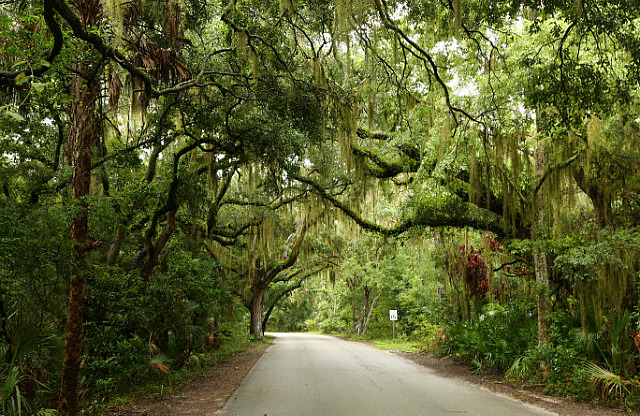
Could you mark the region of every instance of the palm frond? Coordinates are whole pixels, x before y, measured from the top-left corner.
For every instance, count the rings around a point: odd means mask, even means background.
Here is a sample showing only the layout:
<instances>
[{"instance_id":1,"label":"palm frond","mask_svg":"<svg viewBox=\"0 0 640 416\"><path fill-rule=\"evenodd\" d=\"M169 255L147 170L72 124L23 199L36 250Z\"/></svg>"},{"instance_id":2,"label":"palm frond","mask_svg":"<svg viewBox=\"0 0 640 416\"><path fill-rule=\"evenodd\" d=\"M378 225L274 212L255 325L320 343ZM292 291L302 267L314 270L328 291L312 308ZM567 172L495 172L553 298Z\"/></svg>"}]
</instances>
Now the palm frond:
<instances>
[{"instance_id":1,"label":"palm frond","mask_svg":"<svg viewBox=\"0 0 640 416\"><path fill-rule=\"evenodd\" d=\"M589 362L585 364L584 368L590 378L592 385L599 389L603 398L616 399L620 399L630 394L632 389L638 388L638 380L627 380L616 374L608 370L603 368L592 362Z\"/></svg>"}]
</instances>

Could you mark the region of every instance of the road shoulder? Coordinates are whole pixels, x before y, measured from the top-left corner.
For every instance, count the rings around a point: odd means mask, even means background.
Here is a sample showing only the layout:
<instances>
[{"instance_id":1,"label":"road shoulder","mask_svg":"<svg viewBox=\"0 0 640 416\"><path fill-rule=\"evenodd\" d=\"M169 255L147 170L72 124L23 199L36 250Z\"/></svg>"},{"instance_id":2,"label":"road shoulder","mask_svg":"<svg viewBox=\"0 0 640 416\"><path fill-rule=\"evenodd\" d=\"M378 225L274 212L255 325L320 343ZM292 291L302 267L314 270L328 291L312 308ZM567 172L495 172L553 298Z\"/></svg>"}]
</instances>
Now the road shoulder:
<instances>
[{"instance_id":1,"label":"road shoulder","mask_svg":"<svg viewBox=\"0 0 640 416\"><path fill-rule=\"evenodd\" d=\"M468 367L450 357L436 358L428 354L419 354L396 350L391 352L395 355L413 362L441 376L459 379L479 386L495 393L511 397L523 402L560 415L573 416L616 416L629 415L629 413L619 409L597 408L590 404L577 402L570 400L547 395L535 390L527 389L520 385L508 382L500 373L489 372L482 374L473 374Z\"/></svg>"},{"instance_id":2,"label":"road shoulder","mask_svg":"<svg viewBox=\"0 0 640 416\"><path fill-rule=\"evenodd\" d=\"M238 353L224 362L219 364L216 368L192 380L175 393L151 399L141 399L112 409L108 414L119 415L133 415L164 416L185 415L209 415L216 414L224 405L269 346L266 344L257 344L246 350Z\"/></svg>"}]
</instances>

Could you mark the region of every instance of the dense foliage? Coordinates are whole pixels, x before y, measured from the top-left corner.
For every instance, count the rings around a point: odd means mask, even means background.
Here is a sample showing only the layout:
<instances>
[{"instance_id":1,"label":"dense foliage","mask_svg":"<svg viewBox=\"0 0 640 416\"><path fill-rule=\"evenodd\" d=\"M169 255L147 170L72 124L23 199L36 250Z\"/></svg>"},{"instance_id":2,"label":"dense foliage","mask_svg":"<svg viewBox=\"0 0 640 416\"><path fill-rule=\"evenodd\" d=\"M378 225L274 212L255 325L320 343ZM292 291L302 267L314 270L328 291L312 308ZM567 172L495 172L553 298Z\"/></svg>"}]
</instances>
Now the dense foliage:
<instances>
[{"instance_id":1,"label":"dense foliage","mask_svg":"<svg viewBox=\"0 0 640 416\"><path fill-rule=\"evenodd\" d=\"M167 377L183 367L210 362L247 333L260 339L265 328L353 333L358 336L389 337L388 309L398 309L397 335L469 361L477 372L492 367L563 394L635 407L640 396L640 116L638 109L640 78L640 7L637 1L431 1L361 0L260 2L251 0L205 1L40 0L0 2L0 388L2 414L74 413L135 383Z\"/></svg>"}]
</instances>

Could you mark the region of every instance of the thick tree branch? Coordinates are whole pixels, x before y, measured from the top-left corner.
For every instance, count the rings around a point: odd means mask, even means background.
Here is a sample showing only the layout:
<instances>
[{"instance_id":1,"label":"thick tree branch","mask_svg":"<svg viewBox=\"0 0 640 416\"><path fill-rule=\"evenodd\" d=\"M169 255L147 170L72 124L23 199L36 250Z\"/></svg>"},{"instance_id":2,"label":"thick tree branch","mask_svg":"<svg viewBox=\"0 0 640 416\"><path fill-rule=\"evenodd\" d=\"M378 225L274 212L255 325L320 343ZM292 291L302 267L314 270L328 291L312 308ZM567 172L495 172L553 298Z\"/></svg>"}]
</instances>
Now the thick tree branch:
<instances>
[{"instance_id":1,"label":"thick tree branch","mask_svg":"<svg viewBox=\"0 0 640 416\"><path fill-rule=\"evenodd\" d=\"M96 49L103 57L111 59L117 63L134 77L140 79L144 85L144 90L148 97L156 98L165 95L169 95L178 93L194 87L201 87L209 84L203 83L202 78L210 74L204 70L192 79L178 83L170 87L163 89L159 89L155 88L154 83L151 77L127 58L124 54L104 41L100 35L86 30L77 16L69 7L64 0L51 0L50 2L63 19L68 23L73 32L74 36L88 43ZM223 53L231 51L228 47L212 53L214 54Z\"/></svg>"},{"instance_id":2,"label":"thick tree branch","mask_svg":"<svg viewBox=\"0 0 640 416\"><path fill-rule=\"evenodd\" d=\"M410 219L403 221L394 227L388 228L364 219L347 205L334 196L330 194L318 183L308 177L303 177L297 174L290 173L292 178L300 182L308 185L318 194L355 221L359 226L365 230L377 232L383 235L393 236L401 234L408 230L413 225L413 221Z\"/></svg>"},{"instance_id":3,"label":"thick tree branch","mask_svg":"<svg viewBox=\"0 0 640 416\"><path fill-rule=\"evenodd\" d=\"M266 278L266 282L271 282L281 272L295 264L299 254L308 229L308 223L304 219L295 234L295 240L290 240L287 245L292 243L290 252L284 259L276 263L269 271Z\"/></svg>"},{"instance_id":4,"label":"thick tree branch","mask_svg":"<svg viewBox=\"0 0 640 416\"><path fill-rule=\"evenodd\" d=\"M534 195L537 195L544 183L548 177L553 171L563 169L568 167L580 157L581 153L582 152L578 152L568 159L564 161L554 165L548 168L543 174L538 181L534 190Z\"/></svg>"},{"instance_id":5,"label":"thick tree branch","mask_svg":"<svg viewBox=\"0 0 640 416\"><path fill-rule=\"evenodd\" d=\"M61 52L63 44L63 34L60 26L55 19L51 0L44 0L44 8L43 17L47 26L53 37L54 43L49 53L44 59L45 63L35 68L30 68L26 70L0 71L0 84L4 84L15 85L15 79L19 74L23 73L28 76L36 77L40 77L49 69L51 64Z\"/></svg>"},{"instance_id":6,"label":"thick tree branch","mask_svg":"<svg viewBox=\"0 0 640 416\"><path fill-rule=\"evenodd\" d=\"M418 160L404 152L400 161L396 161L392 162L385 159L375 152L371 150L352 143L351 146L353 155L365 157L375 165L368 168L375 177L383 179L394 177L401 173L405 173L416 172L420 166L421 162L418 154Z\"/></svg>"},{"instance_id":7,"label":"thick tree branch","mask_svg":"<svg viewBox=\"0 0 640 416\"><path fill-rule=\"evenodd\" d=\"M346 204L326 191L323 186L312 179L295 174L291 174L292 178L309 186L317 193L353 220L364 230L371 231L387 236L397 236L407 231L413 226L434 227L470 227L475 229L492 231L498 235L504 235L504 229L495 215L479 207L464 201L454 194L437 197L427 198L416 197L411 215L392 227L385 227L365 219L358 213Z\"/></svg>"}]
</instances>

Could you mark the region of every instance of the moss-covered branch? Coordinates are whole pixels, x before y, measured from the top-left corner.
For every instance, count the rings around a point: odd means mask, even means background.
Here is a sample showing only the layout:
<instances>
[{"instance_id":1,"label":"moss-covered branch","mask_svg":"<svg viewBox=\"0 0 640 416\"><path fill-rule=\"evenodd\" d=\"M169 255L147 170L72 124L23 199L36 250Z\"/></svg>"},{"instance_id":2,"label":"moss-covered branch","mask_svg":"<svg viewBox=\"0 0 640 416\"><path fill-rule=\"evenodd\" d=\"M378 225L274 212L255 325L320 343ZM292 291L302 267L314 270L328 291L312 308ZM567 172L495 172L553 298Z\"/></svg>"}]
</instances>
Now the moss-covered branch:
<instances>
[{"instance_id":1,"label":"moss-covered branch","mask_svg":"<svg viewBox=\"0 0 640 416\"><path fill-rule=\"evenodd\" d=\"M377 152L352 142L351 147L354 155L366 158L370 162L369 169L374 176L383 179L392 178L401 173L406 173L417 172L421 163L421 156L418 148L409 144L397 145L400 156L399 160L390 160L382 156ZM374 139L386 141L392 136L378 132L371 132L361 127L357 129L357 136L362 140Z\"/></svg>"},{"instance_id":2,"label":"moss-covered branch","mask_svg":"<svg viewBox=\"0 0 640 416\"><path fill-rule=\"evenodd\" d=\"M362 228L369 231L373 231L383 235L392 236L401 234L409 229L413 225L411 220L406 220L394 227L384 227L376 223L363 218L346 204L341 201L336 197L327 192L322 185L308 177L303 177L297 174L291 174L292 178L302 183L309 185L316 193L329 202L357 223Z\"/></svg>"},{"instance_id":3,"label":"moss-covered branch","mask_svg":"<svg viewBox=\"0 0 640 416\"><path fill-rule=\"evenodd\" d=\"M411 157L407 152L403 152L399 160L395 161L387 160L374 151L354 144L351 144L353 155L364 157L372 163L369 167L370 172L376 177L383 179L395 177L397 174L403 173L416 172L420 166L421 161L418 154L418 158Z\"/></svg>"},{"instance_id":4,"label":"moss-covered branch","mask_svg":"<svg viewBox=\"0 0 640 416\"><path fill-rule=\"evenodd\" d=\"M414 198L410 207L410 215L392 227L385 227L375 222L364 218L347 204L325 190L321 184L310 178L295 174L291 174L292 178L310 186L316 193L329 202L358 224L362 229L378 233L387 236L397 236L416 226L429 227L468 227L481 230L491 231L499 235L503 235L504 231L499 217L490 212L465 201L453 194L448 194L440 196L433 196L419 195Z\"/></svg>"}]
</instances>

